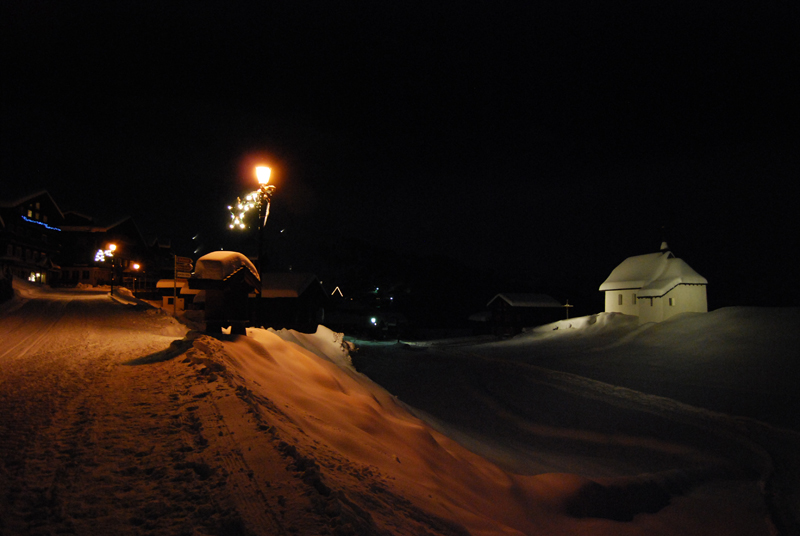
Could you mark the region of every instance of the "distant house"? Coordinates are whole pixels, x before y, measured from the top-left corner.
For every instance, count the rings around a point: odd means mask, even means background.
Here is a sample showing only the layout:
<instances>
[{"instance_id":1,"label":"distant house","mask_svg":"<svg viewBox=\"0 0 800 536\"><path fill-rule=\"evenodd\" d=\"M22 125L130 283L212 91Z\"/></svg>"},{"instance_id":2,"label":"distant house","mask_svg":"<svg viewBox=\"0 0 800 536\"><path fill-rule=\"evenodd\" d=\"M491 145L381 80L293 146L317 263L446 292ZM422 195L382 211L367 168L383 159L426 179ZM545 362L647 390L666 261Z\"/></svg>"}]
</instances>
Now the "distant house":
<instances>
[{"instance_id":1,"label":"distant house","mask_svg":"<svg viewBox=\"0 0 800 536\"><path fill-rule=\"evenodd\" d=\"M708 282L685 262L675 257L664 241L659 252L629 257L614 269L598 290L605 292L605 312L615 312L638 316L640 323L659 322L679 313L688 312L708 312L706 289Z\"/></svg>"},{"instance_id":2,"label":"distant house","mask_svg":"<svg viewBox=\"0 0 800 536\"><path fill-rule=\"evenodd\" d=\"M525 293L500 293L490 300L487 305L490 311L489 322L493 333L500 336L519 334L523 327L530 327L549 323L561 319L563 312L563 305L549 295Z\"/></svg>"},{"instance_id":3,"label":"distant house","mask_svg":"<svg viewBox=\"0 0 800 536\"><path fill-rule=\"evenodd\" d=\"M91 217L74 213L65 213L66 220L63 226L62 248L59 257L62 273L61 284L109 284L113 270L115 283L133 288L134 278L140 279L142 271L149 269L152 263L150 249L133 219L126 217L109 226L96 225ZM111 242L117 246L112 260L99 261L96 257L97 250L106 250ZM133 269L138 264L141 268Z\"/></svg>"},{"instance_id":4,"label":"distant house","mask_svg":"<svg viewBox=\"0 0 800 536\"><path fill-rule=\"evenodd\" d=\"M194 289L190 287L187 279L162 279L156 282L156 289L161 301L161 307L166 310L173 308L180 310L193 308L194 301L197 297L203 291L199 289ZM177 294L177 302L175 300Z\"/></svg>"},{"instance_id":5,"label":"distant house","mask_svg":"<svg viewBox=\"0 0 800 536\"><path fill-rule=\"evenodd\" d=\"M255 312L257 324L275 328L289 328L301 330L315 330L318 324L324 322L324 307L327 296L315 274L305 273L287 272L289 273L265 273L263 276L260 299L258 299Z\"/></svg>"},{"instance_id":6,"label":"distant house","mask_svg":"<svg viewBox=\"0 0 800 536\"><path fill-rule=\"evenodd\" d=\"M47 191L41 191L10 202L0 201L0 270L19 278L39 283L50 283L60 275L60 268L55 262L61 247L63 235L61 228L64 224L65 216Z\"/></svg>"}]
</instances>

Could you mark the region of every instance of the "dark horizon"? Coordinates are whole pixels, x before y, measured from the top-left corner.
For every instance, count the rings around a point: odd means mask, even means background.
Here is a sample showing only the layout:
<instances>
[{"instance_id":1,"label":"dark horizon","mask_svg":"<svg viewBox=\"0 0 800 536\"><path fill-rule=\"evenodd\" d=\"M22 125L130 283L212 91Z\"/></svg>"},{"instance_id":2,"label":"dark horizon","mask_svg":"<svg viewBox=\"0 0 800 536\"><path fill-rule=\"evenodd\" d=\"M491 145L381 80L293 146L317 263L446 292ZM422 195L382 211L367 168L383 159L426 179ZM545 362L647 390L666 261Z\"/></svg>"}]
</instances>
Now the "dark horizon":
<instances>
[{"instance_id":1,"label":"dark horizon","mask_svg":"<svg viewBox=\"0 0 800 536\"><path fill-rule=\"evenodd\" d=\"M405 3L401 6L350 4L243 3L224 8L167 2L152 6L109 3L89 8L70 8L57 3L13 1L3 4L2 197L7 200L46 188L63 209L86 213L104 224L130 214L147 237L167 236L181 249L199 233L207 250L242 244L227 228L228 204L255 187L251 164L260 159L276 168L271 231L327 240L362 240L401 255L442 256L476 268L527 280L537 291L590 296L623 258L657 250L662 240L709 281L709 305L800 305L799 285L782 283L797 256L790 233L796 227L800 144L798 105L800 46L794 36L800 17L797 6L788 2L675 3L662 7L578 1L557 5L505 2L481 5Z\"/></svg>"}]
</instances>

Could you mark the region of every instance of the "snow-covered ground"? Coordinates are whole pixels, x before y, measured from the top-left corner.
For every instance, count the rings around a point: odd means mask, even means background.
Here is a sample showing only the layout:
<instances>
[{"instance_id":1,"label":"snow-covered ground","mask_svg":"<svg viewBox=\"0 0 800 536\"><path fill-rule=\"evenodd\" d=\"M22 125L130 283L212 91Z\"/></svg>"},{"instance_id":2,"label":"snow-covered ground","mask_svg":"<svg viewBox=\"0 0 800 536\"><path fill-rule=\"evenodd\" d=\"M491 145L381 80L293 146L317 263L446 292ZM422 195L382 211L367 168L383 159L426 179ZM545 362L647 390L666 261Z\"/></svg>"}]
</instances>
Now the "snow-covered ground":
<instances>
[{"instance_id":1,"label":"snow-covered ground","mask_svg":"<svg viewBox=\"0 0 800 536\"><path fill-rule=\"evenodd\" d=\"M735 369L781 371L774 390L793 404L791 385L797 342L795 309L770 314L772 335L753 340L749 325L762 326L764 311L736 310L673 321L670 333L660 328L640 329L622 317L592 316L495 343L389 344L350 343L322 326L316 334L250 329L247 336L212 337L188 330L170 317L129 300L111 302L106 293L86 291L54 292L15 283L22 296L0 307L0 456L0 534L34 533L117 534L634 534L789 534L796 528L799 437L782 417L768 422L746 413L732 418L716 406L720 397L681 399L702 371L724 364L725 347ZM751 393L771 384L764 374L743 391L727 368L712 376L718 392ZM642 382L654 378L666 390L675 374L675 393L650 391ZM724 347L718 354L698 347ZM684 366L669 360L684 354Z\"/></svg>"}]
</instances>

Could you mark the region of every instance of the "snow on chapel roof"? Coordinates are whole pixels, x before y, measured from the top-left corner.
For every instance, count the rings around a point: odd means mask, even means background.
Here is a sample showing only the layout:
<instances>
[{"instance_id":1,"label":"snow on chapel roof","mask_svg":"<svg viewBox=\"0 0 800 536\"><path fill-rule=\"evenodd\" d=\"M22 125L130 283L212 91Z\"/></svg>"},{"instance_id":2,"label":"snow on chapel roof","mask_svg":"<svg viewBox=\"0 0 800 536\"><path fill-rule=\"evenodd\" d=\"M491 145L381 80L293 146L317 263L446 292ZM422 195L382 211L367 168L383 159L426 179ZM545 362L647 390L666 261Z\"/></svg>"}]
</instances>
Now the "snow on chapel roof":
<instances>
[{"instance_id":1,"label":"snow on chapel roof","mask_svg":"<svg viewBox=\"0 0 800 536\"><path fill-rule=\"evenodd\" d=\"M632 289L639 289L637 297L660 297L679 284L696 284L705 285L709 282L694 270L684 261L674 256L664 242L660 252L629 257L616 267L598 290L602 291Z\"/></svg>"}]
</instances>

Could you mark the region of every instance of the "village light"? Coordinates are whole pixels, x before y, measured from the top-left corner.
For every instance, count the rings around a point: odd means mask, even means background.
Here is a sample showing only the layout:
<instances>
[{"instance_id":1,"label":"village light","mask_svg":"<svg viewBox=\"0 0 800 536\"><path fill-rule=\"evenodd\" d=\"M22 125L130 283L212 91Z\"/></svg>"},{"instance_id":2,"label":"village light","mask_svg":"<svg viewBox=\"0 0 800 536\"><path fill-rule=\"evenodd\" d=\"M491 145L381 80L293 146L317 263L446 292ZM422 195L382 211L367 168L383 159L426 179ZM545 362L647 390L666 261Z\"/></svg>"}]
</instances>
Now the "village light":
<instances>
[{"instance_id":1,"label":"village light","mask_svg":"<svg viewBox=\"0 0 800 536\"><path fill-rule=\"evenodd\" d=\"M268 184L271 173L271 169L266 166L258 166L255 168L257 180L261 186Z\"/></svg>"},{"instance_id":2,"label":"village light","mask_svg":"<svg viewBox=\"0 0 800 536\"><path fill-rule=\"evenodd\" d=\"M136 295L136 279L138 279L134 276L136 275L132 276L133 284L133 292L134 298ZM132 270L137 271L140 269L140 264L134 262L131 266Z\"/></svg>"},{"instance_id":3,"label":"village light","mask_svg":"<svg viewBox=\"0 0 800 536\"><path fill-rule=\"evenodd\" d=\"M248 194L243 199L237 198L236 204L228 206L231 220L229 224L230 229L246 229L245 218L250 210L255 209L259 210L258 231L258 265L259 277L261 276L263 267L262 259L263 255L263 233L269 214L271 197L275 190L275 186L269 183L271 172L271 168L267 166L256 166L255 171L256 178L259 185L259 189Z\"/></svg>"},{"instance_id":4,"label":"village light","mask_svg":"<svg viewBox=\"0 0 800 536\"><path fill-rule=\"evenodd\" d=\"M107 245L107 250L98 250L95 259L98 262L104 261L106 257L110 257L112 265L111 266L111 275L110 280L111 286L110 293L113 298L114 278L114 271L115 267L114 258L114 253L118 247L113 243Z\"/></svg>"}]
</instances>

